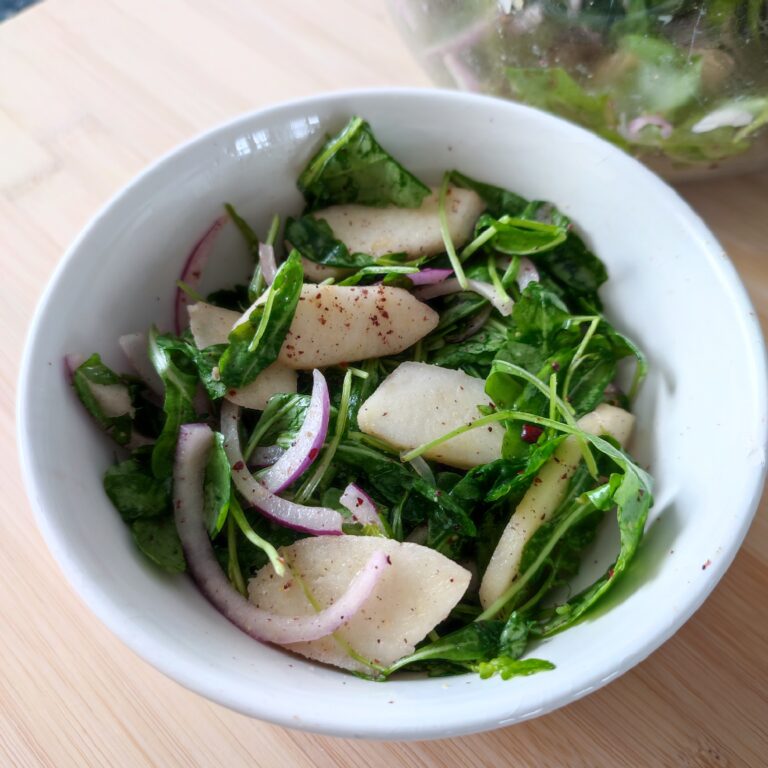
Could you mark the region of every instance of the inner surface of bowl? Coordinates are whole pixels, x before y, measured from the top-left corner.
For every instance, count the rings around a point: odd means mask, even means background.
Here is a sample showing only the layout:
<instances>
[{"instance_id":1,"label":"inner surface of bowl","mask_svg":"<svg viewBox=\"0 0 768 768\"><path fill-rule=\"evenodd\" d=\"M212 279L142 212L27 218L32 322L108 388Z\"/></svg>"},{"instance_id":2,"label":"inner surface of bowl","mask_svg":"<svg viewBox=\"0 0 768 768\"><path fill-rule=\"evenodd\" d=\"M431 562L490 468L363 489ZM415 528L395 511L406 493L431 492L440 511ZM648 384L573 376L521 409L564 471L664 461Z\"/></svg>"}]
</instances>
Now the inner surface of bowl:
<instances>
[{"instance_id":1,"label":"inner surface of bowl","mask_svg":"<svg viewBox=\"0 0 768 768\"><path fill-rule=\"evenodd\" d=\"M29 490L46 538L70 580L96 614L134 650L180 683L239 711L289 726L342 735L384 738L426 738L460 734L520 721L578 698L622 673L668 638L700 604L729 564L745 533L758 498L764 465L765 415L764 357L755 316L722 249L677 195L629 157L586 132L540 112L487 98L435 91L388 91L323 96L245 116L184 146L142 175L101 213L73 247L45 295L30 339L21 384L20 437ZM101 489L101 476L114 457L113 447L80 408L62 373L62 356L69 352L100 352L107 362L126 369L115 344L120 335L156 325L171 328L174 283L190 248L229 201L262 232L275 212L290 215L302 207L295 179L326 133L337 131L352 113L368 119L382 144L409 168L431 182L451 167L534 199L551 200L573 219L609 269L610 279L602 291L608 317L648 353L652 370L636 404L637 429L632 452L656 476L656 502L638 561L602 609L568 631L541 643L535 653L557 664L554 672L506 681L470 676L371 683L255 642L220 617L185 577L165 577L142 557ZM249 258L231 225L225 229L210 262L207 288L220 287L248 277ZM592 558L595 570L603 570L615 555L615 539L607 529Z\"/></svg>"}]
</instances>

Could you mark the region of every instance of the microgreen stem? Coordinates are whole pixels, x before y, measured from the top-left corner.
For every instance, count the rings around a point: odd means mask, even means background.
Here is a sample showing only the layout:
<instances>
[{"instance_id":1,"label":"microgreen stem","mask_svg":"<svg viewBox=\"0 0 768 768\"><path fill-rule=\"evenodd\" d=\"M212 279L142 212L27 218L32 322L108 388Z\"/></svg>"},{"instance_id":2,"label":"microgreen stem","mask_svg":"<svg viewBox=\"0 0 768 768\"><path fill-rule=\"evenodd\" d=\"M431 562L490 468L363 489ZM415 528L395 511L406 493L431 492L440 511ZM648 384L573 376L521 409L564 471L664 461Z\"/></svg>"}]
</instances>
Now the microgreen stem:
<instances>
[{"instance_id":1,"label":"microgreen stem","mask_svg":"<svg viewBox=\"0 0 768 768\"><path fill-rule=\"evenodd\" d=\"M460 255L460 261L465 261L494 236L498 231L494 225L490 225L469 243L465 246ZM498 223L505 224L511 219L506 215L498 219Z\"/></svg>"},{"instance_id":2,"label":"microgreen stem","mask_svg":"<svg viewBox=\"0 0 768 768\"><path fill-rule=\"evenodd\" d=\"M569 365L563 385L563 398L567 400L571 380L573 373L584 358L584 354L601 320L600 316L595 316L590 319L590 324L579 345Z\"/></svg>"},{"instance_id":3,"label":"microgreen stem","mask_svg":"<svg viewBox=\"0 0 768 768\"><path fill-rule=\"evenodd\" d=\"M447 210L446 206L447 202L447 195L450 178L450 173L445 173L443 179L439 193L439 216L442 238L453 270L462 290L468 290L469 284L461 263L455 249L448 225Z\"/></svg>"},{"instance_id":4,"label":"microgreen stem","mask_svg":"<svg viewBox=\"0 0 768 768\"><path fill-rule=\"evenodd\" d=\"M193 288L180 279L176 281L176 286L191 299L197 302L205 302L205 297Z\"/></svg>"},{"instance_id":5,"label":"microgreen stem","mask_svg":"<svg viewBox=\"0 0 768 768\"><path fill-rule=\"evenodd\" d=\"M487 265L491 281L502 302L508 302L513 303L512 299L507 292L502 279L500 279L498 274L495 255L491 253L488 257Z\"/></svg>"},{"instance_id":6,"label":"microgreen stem","mask_svg":"<svg viewBox=\"0 0 768 768\"><path fill-rule=\"evenodd\" d=\"M242 532L250 542L263 551L269 559L277 575L281 577L285 575L285 566L283 558L279 555L273 545L258 535L249 524L240 504L235 495L233 493L230 503L230 514L235 521Z\"/></svg>"},{"instance_id":7,"label":"microgreen stem","mask_svg":"<svg viewBox=\"0 0 768 768\"><path fill-rule=\"evenodd\" d=\"M247 589L239 564L237 552L237 527L233 516L229 514L227 522L228 571L228 576L230 581L234 586L243 596L247 596Z\"/></svg>"},{"instance_id":8,"label":"microgreen stem","mask_svg":"<svg viewBox=\"0 0 768 768\"><path fill-rule=\"evenodd\" d=\"M554 392L536 376L520 366L506 361L494 361L493 369L519 376L532 385L550 399L550 404L554 402L566 423L573 427L577 427L572 406ZM588 445L583 439L579 438L580 448L586 465L592 477L597 477L597 465Z\"/></svg>"}]
</instances>

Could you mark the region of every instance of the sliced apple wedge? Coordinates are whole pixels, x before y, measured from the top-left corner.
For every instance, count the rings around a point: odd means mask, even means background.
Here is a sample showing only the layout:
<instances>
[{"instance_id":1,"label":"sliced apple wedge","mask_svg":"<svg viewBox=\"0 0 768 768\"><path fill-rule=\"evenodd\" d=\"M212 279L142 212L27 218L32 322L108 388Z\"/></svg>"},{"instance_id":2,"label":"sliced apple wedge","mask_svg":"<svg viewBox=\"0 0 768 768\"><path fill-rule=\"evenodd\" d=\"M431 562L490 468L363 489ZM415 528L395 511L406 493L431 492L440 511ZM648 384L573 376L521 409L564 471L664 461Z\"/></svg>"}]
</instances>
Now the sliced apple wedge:
<instances>
[{"instance_id":1,"label":"sliced apple wedge","mask_svg":"<svg viewBox=\"0 0 768 768\"><path fill-rule=\"evenodd\" d=\"M484 390L484 382L461 371L417 362L405 362L386 378L360 408L357 420L361 430L404 450L411 449L480 418L479 405L488 405L490 401ZM500 458L504 428L496 423L485 428L472 430L450 440L425 453L424 456L458 468L471 468Z\"/></svg>"},{"instance_id":2,"label":"sliced apple wedge","mask_svg":"<svg viewBox=\"0 0 768 768\"><path fill-rule=\"evenodd\" d=\"M542 468L514 511L494 551L481 583L479 595L482 606L486 608L502 595L518 576L521 557L525 546L538 528L550 518L565 497L569 483L581 461L581 449L576 438L570 435L559 447L552 457ZM587 433L598 435L610 435L623 446L629 439L634 423L634 416L623 409L601 403L594 411L583 416L578 422L578 426Z\"/></svg>"},{"instance_id":3,"label":"sliced apple wedge","mask_svg":"<svg viewBox=\"0 0 768 768\"><path fill-rule=\"evenodd\" d=\"M253 382L238 389L230 389L226 395L226 399L245 408L264 410L270 397L278 393L295 393L297 389L297 371L275 362L259 374ZM201 349L218 344L227 343L229 333L234 325L240 321L242 316L236 312L211 305L204 302L198 302L188 307L190 327L196 346Z\"/></svg>"},{"instance_id":4,"label":"sliced apple wedge","mask_svg":"<svg viewBox=\"0 0 768 768\"><path fill-rule=\"evenodd\" d=\"M343 594L354 576L377 550L385 552L392 564L379 580L374 592L357 614L332 636L315 641L290 644L285 647L303 656L346 669L370 673L372 669L357 659L364 658L384 667L413 652L415 645L446 617L463 595L470 581L470 572L435 551L420 545L376 537L348 536L305 538L280 550L291 571L283 578L278 577L270 565L263 567L249 583L249 597L258 607L283 615L305 615L329 605Z\"/></svg>"},{"instance_id":5,"label":"sliced apple wedge","mask_svg":"<svg viewBox=\"0 0 768 768\"><path fill-rule=\"evenodd\" d=\"M437 254L445 250L440 227L438 190L434 188L432 194L426 197L419 208L406 208L391 206L379 208L352 204L334 206L312 213L315 218L325 220L333 231L335 237L346 245L351 253L365 253L377 258L390 253L405 253L412 258ZM446 197L446 208L448 228L455 247L459 247L466 243L472 234L475 222L485 208L484 202L474 191L449 186Z\"/></svg>"}]
</instances>

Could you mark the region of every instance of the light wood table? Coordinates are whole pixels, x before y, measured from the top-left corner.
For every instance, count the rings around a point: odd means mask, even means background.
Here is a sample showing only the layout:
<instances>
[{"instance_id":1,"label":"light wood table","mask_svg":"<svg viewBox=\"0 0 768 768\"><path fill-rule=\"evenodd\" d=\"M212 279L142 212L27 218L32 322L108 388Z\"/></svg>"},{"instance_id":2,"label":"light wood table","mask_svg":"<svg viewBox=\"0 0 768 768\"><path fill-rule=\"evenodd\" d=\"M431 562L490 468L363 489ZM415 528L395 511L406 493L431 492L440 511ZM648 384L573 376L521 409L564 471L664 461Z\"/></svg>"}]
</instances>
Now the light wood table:
<instances>
[{"instance_id":1,"label":"light wood table","mask_svg":"<svg viewBox=\"0 0 768 768\"><path fill-rule=\"evenodd\" d=\"M390 25L382 1L364 0L47 0L0 27L0 277L2 480L3 513L0 522L0 766L75 766L372 766L765 766L768 762L768 518L765 502L732 569L702 609L670 642L631 672L588 698L543 718L494 733L441 742L410 744L349 742L288 731L234 714L182 689L133 655L90 615L64 581L35 528L20 480L14 434L14 388L24 336L36 301L63 250L100 205L153 158L200 131L239 112L318 91L354 87L428 84ZM765 324L768 315L768 174L687 186L681 190L713 228L740 269Z\"/></svg>"}]
</instances>

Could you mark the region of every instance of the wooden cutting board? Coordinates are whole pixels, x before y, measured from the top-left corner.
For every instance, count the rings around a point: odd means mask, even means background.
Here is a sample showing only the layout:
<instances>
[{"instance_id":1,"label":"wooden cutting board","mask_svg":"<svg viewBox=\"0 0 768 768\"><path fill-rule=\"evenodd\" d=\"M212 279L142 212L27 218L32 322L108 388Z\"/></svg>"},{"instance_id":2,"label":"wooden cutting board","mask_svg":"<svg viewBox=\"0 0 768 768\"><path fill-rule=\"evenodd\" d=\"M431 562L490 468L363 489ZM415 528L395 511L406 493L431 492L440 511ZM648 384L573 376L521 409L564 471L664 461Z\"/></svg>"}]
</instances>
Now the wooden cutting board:
<instances>
[{"instance_id":1,"label":"wooden cutting board","mask_svg":"<svg viewBox=\"0 0 768 768\"><path fill-rule=\"evenodd\" d=\"M768 518L765 500L735 564L699 613L666 645L624 677L583 700L540 719L489 734L431 743L389 744L344 741L292 732L244 718L185 691L133 655L92 617L64 581L35 528L20 480L14 433L14 392L19 358L33 307L63 250L102 203L153 158L200 131L239 112L323 90L369 86L429 84L391 27L382 2L345 0L47 0L0 26L0 322L4 337L0 355L2 454L0 540L0 766L75 766L227 766L496 766L768 766ZM715 231L740 270L765 327L768 314L768 174L684 186L681 191Z\"/></svg>"}]
</instances>

